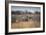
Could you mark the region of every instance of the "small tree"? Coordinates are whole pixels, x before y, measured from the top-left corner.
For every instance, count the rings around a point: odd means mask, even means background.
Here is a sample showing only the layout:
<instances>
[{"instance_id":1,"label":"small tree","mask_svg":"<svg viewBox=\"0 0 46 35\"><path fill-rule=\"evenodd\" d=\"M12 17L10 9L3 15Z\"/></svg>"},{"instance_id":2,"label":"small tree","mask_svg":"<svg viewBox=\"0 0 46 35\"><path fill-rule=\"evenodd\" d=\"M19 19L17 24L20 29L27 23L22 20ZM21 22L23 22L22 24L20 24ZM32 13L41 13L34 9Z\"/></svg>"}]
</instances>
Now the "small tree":
<instances>
[{"instance_id":1,"label":"small tree","mask_svg":"<svg viewBox=\"0 0 46 35\"><path fill-rule=\"evenodd\" d=\"M40 14L40 12L36 11L35 14Z\"/></svg>"}]
</instances>

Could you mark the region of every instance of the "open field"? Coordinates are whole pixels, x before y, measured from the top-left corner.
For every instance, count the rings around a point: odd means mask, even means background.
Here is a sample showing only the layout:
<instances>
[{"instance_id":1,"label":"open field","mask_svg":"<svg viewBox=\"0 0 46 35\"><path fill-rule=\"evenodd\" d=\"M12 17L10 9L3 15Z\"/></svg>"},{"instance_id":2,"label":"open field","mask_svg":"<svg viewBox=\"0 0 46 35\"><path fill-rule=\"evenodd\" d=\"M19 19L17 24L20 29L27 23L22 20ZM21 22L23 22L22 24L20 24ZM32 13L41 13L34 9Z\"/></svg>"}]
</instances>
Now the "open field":
<instances>
[{"instance_id":1,"label":"open field","mask_svg":"<svg viewBox=\"0 0 46 35\"><path fill-rule=\"evenodd\" d=\"M41 17L40 19L41 12L40 14L41 8L39 7L34 7L22 6L12 6L11 9L11 28L13 29L26 28L36 28L40 27L40 21Z\"/></svg>"},{"instance_id":2,"label":"open field","mask_svg":"<svg viewBox=\"0 0 46 35\"><path fill-rule=\"evenodd\" d=\"M16 22L11 24L12 29L17 28L15 29L24 28L36 28L40 27L40 22L35 21L31 20L27 21Z\"/></svg>"}]
</instances>

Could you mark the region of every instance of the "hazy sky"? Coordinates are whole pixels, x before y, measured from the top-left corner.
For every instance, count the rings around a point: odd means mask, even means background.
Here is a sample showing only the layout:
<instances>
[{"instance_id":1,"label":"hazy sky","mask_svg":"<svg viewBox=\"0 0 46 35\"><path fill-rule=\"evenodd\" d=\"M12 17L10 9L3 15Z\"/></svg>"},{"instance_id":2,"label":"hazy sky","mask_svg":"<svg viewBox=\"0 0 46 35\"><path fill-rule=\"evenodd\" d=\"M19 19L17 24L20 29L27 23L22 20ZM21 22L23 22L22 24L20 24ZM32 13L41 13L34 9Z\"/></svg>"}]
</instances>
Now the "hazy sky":
<instances>
[{"instance_id":1,"label":"hazy sky","mask_svg":"<svg viewBox=\"0 0 46 35\"><path fill-rule=\"evenodd\" d=\"M39 11L40 13L41 9L40 7L29 7L17 6L11 6L11 11L24 11L24 13L27 9L28 12L32 12Z\"/></svg>"}]
</instances>

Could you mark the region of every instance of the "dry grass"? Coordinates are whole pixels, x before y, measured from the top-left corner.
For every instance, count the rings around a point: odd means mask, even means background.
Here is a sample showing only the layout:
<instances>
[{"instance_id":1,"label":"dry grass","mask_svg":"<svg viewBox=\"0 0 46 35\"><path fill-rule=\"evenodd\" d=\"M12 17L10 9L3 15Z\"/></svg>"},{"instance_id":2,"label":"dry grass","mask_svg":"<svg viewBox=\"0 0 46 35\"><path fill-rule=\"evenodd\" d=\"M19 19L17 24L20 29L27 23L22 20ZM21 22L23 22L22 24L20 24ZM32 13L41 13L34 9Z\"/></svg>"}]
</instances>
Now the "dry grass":
<instances>
[{"instance_id":1,"label":"dry grass","mask_svg":"<svg viewBox=\"0 0 46 35\"><path fill-rule=\"evenodd\" d=\"M34 28L38 27L36 28L40 27L40 22L35 21L31 20L27 21L16 22L11 24L11 28L13 29L16 28L14 29L19 28Z\"/></svg>"}]
</instances>

